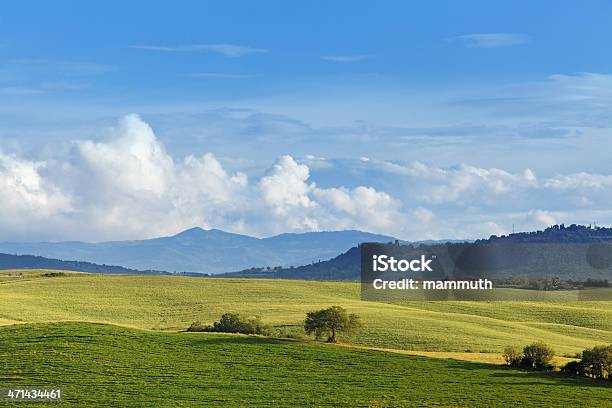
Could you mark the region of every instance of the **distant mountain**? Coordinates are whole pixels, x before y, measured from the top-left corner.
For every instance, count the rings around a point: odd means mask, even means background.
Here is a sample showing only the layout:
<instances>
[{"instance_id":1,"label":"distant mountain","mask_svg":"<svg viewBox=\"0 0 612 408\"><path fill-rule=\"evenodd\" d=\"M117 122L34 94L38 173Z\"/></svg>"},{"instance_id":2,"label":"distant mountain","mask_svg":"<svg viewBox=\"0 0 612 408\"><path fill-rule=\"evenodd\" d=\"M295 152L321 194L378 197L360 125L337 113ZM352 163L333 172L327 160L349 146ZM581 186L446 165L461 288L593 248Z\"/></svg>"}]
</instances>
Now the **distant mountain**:
<instances>
[{"instance_id":1,"label":"distant mountain","mask_svg":"<svg viewBox=\"0 0 612 408\"><path fill-rule=\"evenodd\" d=\"M143 271L126 268L120 266L106 265L100 265L88 262L70 261L65 261L37 256L27 255L13 255L0 253L0 270L9 269L39 269L62 270L96 273L117 274L165 274L169 275L169 273L161 271Z\"/></svg>"},{"instance_id":2,"label":"distant mountain","mask_svg":"<svg viewBox=\"0 0 612 408\"><path fill-rule=\"evenodd\" d=\"M22 254L35 255L64 260L75 260L103 264L111 264L141 270L158 270L184 272L215 273L237 271L251 267L304 265L331 258L363 242L390 242L396 239L392 237L353 230L339 231L283 234L263 239L213 229L207 230L195 227L173 236L145 240L117 241L97 243L74 242L0 243L0 252L11 254Z\"/></svg>"}]
</instances>

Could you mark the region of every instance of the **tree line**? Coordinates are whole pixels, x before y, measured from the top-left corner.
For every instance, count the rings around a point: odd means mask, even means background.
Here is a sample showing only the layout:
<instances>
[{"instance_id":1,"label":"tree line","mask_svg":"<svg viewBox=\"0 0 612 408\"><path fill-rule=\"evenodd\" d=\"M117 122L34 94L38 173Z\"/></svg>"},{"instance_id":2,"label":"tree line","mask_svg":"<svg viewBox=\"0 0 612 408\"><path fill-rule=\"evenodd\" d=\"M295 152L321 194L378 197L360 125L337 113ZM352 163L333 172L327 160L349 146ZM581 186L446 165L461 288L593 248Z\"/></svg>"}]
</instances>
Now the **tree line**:
<instances>
[{"instance_id":1,"label":"tree line","mask_svg":"<svg viewBox=\"0 0 612 408\"><path fill-rule=\"evenodd\" d=\"M569 362L560 368L560 372L564 374L569 375L588 377L596 379L612 380L612 344L606 345L596 346L592 348L583 350L578 356L579 360ZM549 370L555 369L552 363L555 352L551 347L542 342L536 342L525 346L522 350L515 347L507 347L504 351L503 356L507 364L513 367L530 369Z\"/></svg>"},{"instance_id":2,"label":"tree line","mask_svg":"<svg viewBox=\"0 0 612 408\"><path fill-rule=\"evenodd\" d=\"M339 306L331 306L331 307L307 313L303 325L304 333L308 335L313 335L318 340L325 338L328 343L336 343L339 335L352 336L361 326L361 321L358 315L353 313L349 314L345 309ZM259 316L246 318L236 313L224 313L219 320L210 325L205 325L198 321L194 322L188 327L186 331L191 332L213 332L234 333L269 336L274 334L272 327L268 324L264 323Z\"/></svg>"}]
</instances>

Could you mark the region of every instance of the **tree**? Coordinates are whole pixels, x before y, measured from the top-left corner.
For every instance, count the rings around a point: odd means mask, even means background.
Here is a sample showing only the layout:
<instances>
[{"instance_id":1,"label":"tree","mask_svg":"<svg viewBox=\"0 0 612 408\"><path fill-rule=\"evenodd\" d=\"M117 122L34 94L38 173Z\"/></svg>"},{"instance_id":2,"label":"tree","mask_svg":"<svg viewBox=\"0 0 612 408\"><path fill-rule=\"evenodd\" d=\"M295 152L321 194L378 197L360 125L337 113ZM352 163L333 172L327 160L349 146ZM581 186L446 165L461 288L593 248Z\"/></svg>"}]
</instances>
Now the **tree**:
<instances>
[{"instance_id":1,"label":"tree","mask_svg":"<svg viewBox=\"0 0 612 408\"><path fill-rule=\"evenodd\" d=\"M521 363L523 357L523 353L518 349L514 347L508 347L504 349L504 351L503 356L507 364L514 367L519 367Z\"/></svg>"},{"instance_id":2,"label":"tree","mask_svg":"<svg viewBox=\"0 0 612 408\"><path fill-rule=\"evenodd\" d=\"M329 308L307 313L304 325L304 329L308 335L314 334L317 339L320 339L325 333L328 337L327 342L332 343L336 342L337 333L342 333L351 334L361 326L359 316L355 314L348 314L346 310L339 306L333 306Z\"/></svg>"},{"instance_id":3,"label":"tree","mask_svg":"<svg viewBox=\"0 0 612 408\"><path fill-rule=\"evenodd\" d=\"M525 367L530 368L536 367L534 368L540 369L551 368L551 362L554 355L554 351L551 347L546 344L542 342L536 342L531 344L524 347L523 352L523 356L521 364Z\"/></svg>"},{"instance_id":4,"label":"tree","mask_svg":"<svg viewBox=\"0 0 612 408\"><path fill-rule=\"evenodd\" d=\"M192 325L186 330L192 332L219 332L230 333L253 334L268 336L272 335L272 329L270 325L264 323L261 318L257 316L252 318L245 319L238 314L234 313L226 313L221 316L219 321L213 323L213 325L204 325L199 322L193 322Z\"/></svg>"},{"instance_id":5,"label":"tree","mask_svg":"<svg viewBox=\"0 0 612 408\"><path fill-rule=\"evenodd\" d=\"M587 349L582 352L582 358L581 362L588 374L590 374L593 378L606 379L612 379L612 344L607 346L596 346L591 349Z\"/></svg>"}]
</instances>

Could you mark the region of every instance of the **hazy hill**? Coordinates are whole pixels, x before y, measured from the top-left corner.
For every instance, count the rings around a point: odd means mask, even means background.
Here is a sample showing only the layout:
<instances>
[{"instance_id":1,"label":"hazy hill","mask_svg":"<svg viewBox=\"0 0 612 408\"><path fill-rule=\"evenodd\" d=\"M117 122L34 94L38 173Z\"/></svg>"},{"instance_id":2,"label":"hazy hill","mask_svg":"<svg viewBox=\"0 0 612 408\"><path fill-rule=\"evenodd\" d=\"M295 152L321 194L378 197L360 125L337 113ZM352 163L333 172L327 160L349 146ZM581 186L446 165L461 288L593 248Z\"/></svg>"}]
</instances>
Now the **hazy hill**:
<instances>
[{"instance_id":1,"label":"hazy hill","mask_svg":"<svg viewBox=\"0 0 612 408\"><path fill-rule=\"evenodd\" d=\"M286 279L309 280L360 280L360 248L354 247L345 252L337 256L332 259L292 268L252 268L238 272L219 274L218 277L239 278L263 278Z\"/></svg>"},{"instance_id":2,"label":"hazy hill","mask_svg":"<svg viewBox=\"0 0 612 408\"><path fill-rule=\"evenodd\" d=\"M612 279L612 228L596 228L574 225L567 227L562 225L550 227L542 231L520 233L469 242L446 241L415 242L411 245L420 247L413 254L419 254L424 251L438 254L439 259L446 257L454 266L447 265L445 270L453 273L500 278L512 276L523 276L533 278L547 276L554 276L566 279L584 280L589 278L604 279ZM251 268L239 272L217 275L221 277L272 278L314 280L360 280L360 249L355 247L331 259L294 268Z\"/></svg>"},{"instance_id":3,"label":"hazy hill","mask_svg":"<svg viewBox=\"0 0 612 408\"><path fill-rule=\"evenodd\" d=\"M263 239L211 229L192 228L173 236L145 240L117 241L97 243L74 242L0 243L0 252L11 254L26 254L66 260L75 260L103 264L120 265L124 267L142 270L154 269L167 271L213 273L236 271L251 267L304 265L332 258L363 242L393 242L393 237L358 231L342 231L283 234Z\"/></svg>"},{"instance_id":4,"label":"hazy hill","mask_svg":"<svg viewBox=\"0 0 612 408\"><path fill-rule=\"evenodd\" d=\"M0 270L13 269L39 269L62 270L96 273L119 274L168 274L167 272L157 271L142 271L126 268L120 266L106 265L100 265L88 262L70 261L65 261L37 256L27 255L13 255L0 253Z\"/></svg>"}]
</instances>

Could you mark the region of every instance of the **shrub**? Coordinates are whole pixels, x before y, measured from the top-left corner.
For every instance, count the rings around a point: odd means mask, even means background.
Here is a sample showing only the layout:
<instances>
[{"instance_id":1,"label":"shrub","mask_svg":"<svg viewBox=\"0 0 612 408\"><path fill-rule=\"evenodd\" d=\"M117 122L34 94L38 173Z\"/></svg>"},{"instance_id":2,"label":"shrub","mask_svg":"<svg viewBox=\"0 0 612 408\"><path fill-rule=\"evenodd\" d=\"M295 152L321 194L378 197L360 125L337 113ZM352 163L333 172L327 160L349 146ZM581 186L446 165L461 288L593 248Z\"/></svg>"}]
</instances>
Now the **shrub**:
<instances>
[{"instance_id":1,"label":"shrub","mask_svg":"<svg viewBox=\"0 0 612 408\"><path fill-rule=\"evenodd\" d=\"M253 318L250 318L244 322L243 331L244 334L255 334L259 335L268 336L272 335L272 329L270 325L266 324L262 321L261 317L257 316Z\"/></svg>"},{"instance_id":2,"label":"shrub","mask_svg":"<svg viewBox=\"0 0 612 408\"><path fill-rule=\"evenodd\" d=\"M604 379L612 379L612 344L607 346L596 346L591 349L587 349L582 352L582 358L581 363L584 368L585 374L592 376L593 378Z\"/></svg>"},{"instance_id":3,"label":"shrub","mask_svg":"<svg viewBox=\"0 0 612 408\"><path fill-rule=\"evenodd\" d=\"M554 350L546 344L542 342L536 342L524 347L523 352L523 356L521 362L521 366L528 368L547 369L552 369L551 361L554 356Z\"/></svg>"},{"instance_id":4,"label":"shrub","mask_svg":"<svg viewBox=\"0 0 612 408\"><path fill-rule=\"evenodd\" d=\"M577 361L570 361L562 367L561 368L561 373L568 375L578 375L582 376L585 375L585 368L583 364L581 362Z\"/></svg>"},{"instance_id":5,"label":"shrub","mask_svg":"<svg viewBox=\"0 0 612 408\"><path fill-rule=\"evenodd\" d=\"M278 328L276 333L275 335L280 338L302 339L306 338L305 334L302 328L289 326L285 326L287 327L282 327Z\"/></svg>"},{"instance_id":6,"label":"shrub","mask_svg":"<svg viewBox=\"0 0 612 408\"><path fill-rule=\"evenodd\" d=\"M503 356L507 364L513 367L519 367L523 358L523 353L518 349L514 347L508 347L504 349L504 351Z\"/></svg>"},{"instance_id":7,"label":"shrub","mask_svg":"<svg viewBox=\"0 0 612 408\"><path fill-rule=\"evenodd\" d=\"M186 331L189 332L200 332L209 331L207 330L206 329L211 326L209 326L203 325L200 321L195 321L188 327Z\"/></svg>"},{"instance_id":8,"label":"shrub","mask_svg":"<svg viewBox=\"0 0 612 408\"><path fill-rule=\"evenodd\" d=\"M270 325L264 323L260 317L256 317L244 319L238 314L234 313L224 313L221 317L219 321L213 323L213 325L204 325L199 322L193 322L187 331L192 332L217 332L230 333L253 334L268 336L272 335L272 329Z\"/></svg>"}]
</instances>

